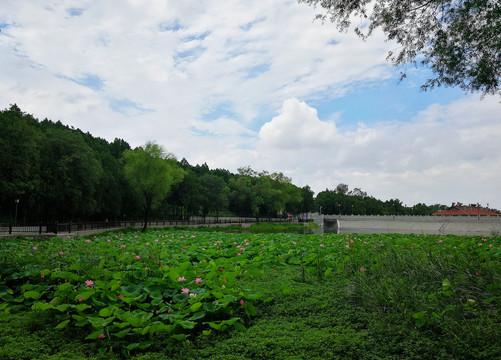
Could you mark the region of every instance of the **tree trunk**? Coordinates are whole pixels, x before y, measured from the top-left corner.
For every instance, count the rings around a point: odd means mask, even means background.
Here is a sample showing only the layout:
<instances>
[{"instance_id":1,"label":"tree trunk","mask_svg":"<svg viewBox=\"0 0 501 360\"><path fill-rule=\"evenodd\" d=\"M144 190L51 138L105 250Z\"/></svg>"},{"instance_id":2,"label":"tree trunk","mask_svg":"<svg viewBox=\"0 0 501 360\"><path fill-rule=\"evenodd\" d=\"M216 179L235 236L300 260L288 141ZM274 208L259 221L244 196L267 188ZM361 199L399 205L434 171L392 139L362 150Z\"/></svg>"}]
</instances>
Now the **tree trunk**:
<instances>
[{"instance_id":1,"label":"tree trunk","mask_svg":"<svg viewBox=\"0 0 501 360\"><path fill-rule=\"evenodd\" d=\"M141 232L146 232L147 226L149 220L151 209L151 203L152 203L151 199L148 199L147 197L146 202L144 218L144 223Z\"/></svg>"}]
</instances>

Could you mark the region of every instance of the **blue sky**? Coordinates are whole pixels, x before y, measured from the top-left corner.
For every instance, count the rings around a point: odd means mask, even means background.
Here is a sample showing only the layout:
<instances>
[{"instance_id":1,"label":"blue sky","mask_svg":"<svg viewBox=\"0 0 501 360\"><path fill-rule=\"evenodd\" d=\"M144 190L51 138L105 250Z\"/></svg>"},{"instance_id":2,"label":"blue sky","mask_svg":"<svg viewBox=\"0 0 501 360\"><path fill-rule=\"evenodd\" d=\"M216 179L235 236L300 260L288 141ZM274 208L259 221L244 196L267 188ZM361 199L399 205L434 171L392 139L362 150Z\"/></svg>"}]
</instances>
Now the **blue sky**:
<instances>
[{"instance_id":1,"label":"blue sky","mask_svg":"<svg viewBox=\"0 0 501 360\"><path fill-rule=\"evenodd\" d=\"M3 0L0 15L0 109L16 103L25 111L41 119L47 117L106 139L122 138L135 147L155 140L180 159L185 158L192 164L206 163L212 168L224 168L234 172L240 167L250 166L256 170L284 172L298 186L309 185L316 193L344 182L382 200L398 198L409 206L422 201L428 204L475 203L501 208L501 194L498 189L501 172L501 122L499 97L480 98L479 94L466 94L455 88L441 88L426 92L419 90L429 74L428 69L408 67L406 79L399 83L400 70L385 62L386 54L397 47L378 32L364 42L351 31L340 34L332 24L313 21L315 10L294 0L249 1L197 0L170 1L110 0L106 1L86 0Z\"/></svg>"}]
</instances>

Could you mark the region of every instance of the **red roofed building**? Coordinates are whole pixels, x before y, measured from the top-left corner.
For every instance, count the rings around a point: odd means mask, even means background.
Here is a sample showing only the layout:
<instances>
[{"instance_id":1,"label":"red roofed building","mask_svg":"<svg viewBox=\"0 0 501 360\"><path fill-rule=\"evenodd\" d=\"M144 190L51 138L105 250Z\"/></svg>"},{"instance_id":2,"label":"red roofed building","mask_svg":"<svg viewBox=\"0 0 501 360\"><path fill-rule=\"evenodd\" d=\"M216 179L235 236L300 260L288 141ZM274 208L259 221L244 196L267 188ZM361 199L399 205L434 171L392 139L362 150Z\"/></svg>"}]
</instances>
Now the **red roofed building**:
<instances>
[{"instance_id":1,"label":"red roofed building","mask_svg":"<svg viewBox=\"0 0 501 360\"><path fill-rule=\"evenodd\" d=\"M470 204L472 205L464 205L458 202L459 203L454 204L446 210L441 210L434 213L433 215L450 216L460 216L458 215L467 216L501 216L501 214L497 212L490 210L487 208L480 207L480 205Z\"/></svg>"}]
</instances>

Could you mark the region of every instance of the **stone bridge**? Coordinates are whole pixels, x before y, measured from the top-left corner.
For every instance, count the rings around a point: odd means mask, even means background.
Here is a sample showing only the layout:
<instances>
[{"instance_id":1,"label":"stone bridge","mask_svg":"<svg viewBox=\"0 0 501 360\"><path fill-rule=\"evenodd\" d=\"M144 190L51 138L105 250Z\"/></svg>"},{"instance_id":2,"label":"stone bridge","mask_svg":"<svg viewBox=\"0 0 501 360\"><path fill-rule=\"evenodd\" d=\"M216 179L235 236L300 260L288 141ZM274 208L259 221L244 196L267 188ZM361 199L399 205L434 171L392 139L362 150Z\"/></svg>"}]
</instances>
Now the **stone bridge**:
<instances>
[{"instance_id":1,"label":"stone bridge","mask_svg":"<svg viewBox=\"0 0 501 360\"><path fill-rule=\"evenodd\" d=\"M426 234L444 234L467 235L492 236L501 236L501 216L410 216L376 215L372 216L360 215L327 215L315 213L309 216L324 229L324 232L336 232L340 233L347 232L374 233L403 233Z\"/></svg>"}]
</instances>

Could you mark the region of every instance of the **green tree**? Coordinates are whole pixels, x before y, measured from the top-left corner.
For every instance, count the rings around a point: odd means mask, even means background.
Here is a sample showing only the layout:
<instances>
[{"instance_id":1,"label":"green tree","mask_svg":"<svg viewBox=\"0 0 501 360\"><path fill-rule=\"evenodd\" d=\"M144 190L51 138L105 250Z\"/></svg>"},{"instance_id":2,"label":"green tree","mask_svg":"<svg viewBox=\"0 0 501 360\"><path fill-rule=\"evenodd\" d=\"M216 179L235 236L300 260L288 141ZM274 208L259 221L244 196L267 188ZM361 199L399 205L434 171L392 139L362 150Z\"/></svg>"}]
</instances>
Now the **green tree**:
<instances>
[{"instance_id":1,"label":"green tree","mask_svg":"<svg viewBox=\"0 0 501 360\"><path fill-rule=\"evenodd\" d=\"M273 187L276 192L276 200L275 204L276 208L272 209L278 213L282 213L285 211L291 213L297 214L297 209L302 201L302 196L301 189L293 184L291 179L280 172L276 173L272 173L270 177L273 181Z\"/></svg>"},{"instance_id":2,"label":"green tree","mask_svg":"<svg viewBox=\"0 0 501 360\"><path fill-rule=\"evenodd\" d=\"M85 141L81 132L69 129L60 123L53 123L45 119L41 124L43 136L40 145L40 188L38 194L38 200L39 210L43 217L54 220L68 220L91 215L95 212L97 207L96 194L97 188L103 172L101 164L96 154Z\"/></svg>"},{"instance_id":3,"label":"green tree","mask_svg":"<svg viewBox=\"0 0 501 360\"><path fill-rule=\"evenodd\" d=\"M184 170L177 165L177 161L173 155L168 153L160 146L152 142L147 142L144 146L131 150L126 150L123 155L124 163L124 173L127 180L138 196L138 198L144 210L144 224L141 232L146 231L152 208L156 207L165 199L169 192L172 185L181 181L184 175Z\"/></svg>"},{"instance_id":4,"label":"green tree","mask_svg":"<svg viewBox=\"0 0 501 360\"><path fill-rule=\"evenodd\" d=\"M437 86L458 86L466 92L481 92L485 94L501 94L500 82L501 78L501 37L499 36L501 27L501 2L492 0L468 0L462 1L446 0L348 0L297 0L301 3L323 7L322 13L315 16L323 21L328 19L337 25L339 29L344 31L350 27L352 21L360 24L354 31L363 39L367 38L378 28L382 29L388 40L395 41L399 49L389 52L387 59L397 66L410 64L415 65L429 66L434 76L427 80L422 89L431 89ZM406 76L404 71L401 78Z\"/></svg>"},{"instance_id":5,"label":"green tree","mask_svg":"<svg viewBox=\"0 0 501 360\"><path fill-rule=\"evenodd\" d=\"M339 183L341 184L338 184L335 191L339 194L340 194L344 195L348 193L348 189L349 189L348 185L343 183Z\"/></svg>"},{"instance_id":6,"label":"green tree","mask_svg":"<svg viewBox=\"0 0 501 360\"><path fill-rule=\"evenodd\" d=\"M39 184L38 165L39 140L40 136L36 126L36 121L33 117L22 112L17 105L12 105L10 108L0 112L0 216L7 213L14 205L15 200L19 198L22 210L34 205L35 201L33 195L38 189Z\"/></svg>"},{"instance_id":7,"label":"green tree","mask_svg":"<svg viewBox=\"0 0 501 360\"><path fill-rule=\"evenodd\" d=\"M306 186L302 187L301 190L301 196L302 200L300 205L299 212L304 213L315 211L314 192L307 184Z\"/></svg>"},{"instance_id":8,"label":"green tree","mask_svg":"<svg viewBox=\"0 0 501 360\"><path fill-rule=\"evenodd\" d=\"M185 175L182 181L174 185L170 196L169 196L171 203L181 209L175 212L175 218L179 217L183 218L198 215L200 210L201 196L202 188L198 177L191 167L184 167Z\"/></svg>"},{"instance_id":9,"label":"green tree","mask_svg":"<svg viewBox=\"0 0 501 360\"><path fill-rule=\"evenodd\" d=\"M225 182L223 178L217 176L209 173L207 173L200 177L200 183L202 190L202 210L204 218L210 211L214 211L216 214L216 218L218 221L219 213L228 207L228 201L229 189Z\"/></svg>"},{"instance_id":10,"label":"green tree","mask_svg":"<svg viewBox=\"0 0 501 360\"><path fill-rule=\"evenodd\" d=\"M237 215L242 216L252 216L258 218L260 213L260 208L263 203L262 197L258 195L255 186L255 181L252 175L256 173L252 171L248 171L248 167L239 169L239 175L229 180L230 196L230 210Z\"/></svg>"}]
</instances>

